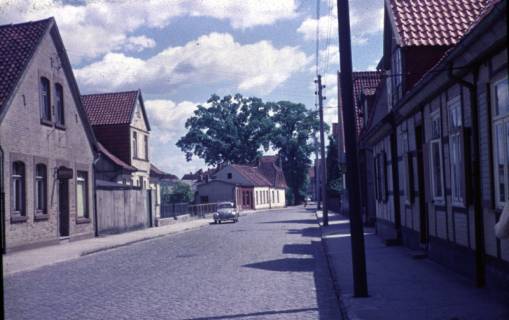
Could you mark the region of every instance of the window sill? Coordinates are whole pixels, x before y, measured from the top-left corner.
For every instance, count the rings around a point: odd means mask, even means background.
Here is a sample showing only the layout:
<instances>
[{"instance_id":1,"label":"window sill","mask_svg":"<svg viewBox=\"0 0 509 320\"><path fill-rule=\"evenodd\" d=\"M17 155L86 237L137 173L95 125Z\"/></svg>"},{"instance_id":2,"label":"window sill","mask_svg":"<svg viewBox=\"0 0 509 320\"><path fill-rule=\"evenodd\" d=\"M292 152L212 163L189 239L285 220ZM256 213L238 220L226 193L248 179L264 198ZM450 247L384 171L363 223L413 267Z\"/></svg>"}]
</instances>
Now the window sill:
<instances>
[{"instance_id":1,"label":"window sill","mask_svg":"<svg viewBox=\"0 0 509 320\"><path fill-rule=\"evenodd\" d=\"M147 159L135 157L133 157L134 160L148 162L150 161Z\"/></svg>"},{"instance_id":2,"label":"window sill","mask_svg":"<svg viewBox=\"0 0 509 320\"><path fill-rule=\"evenodd\" d=\"M52 120L42 119L41 117L40 122L41 124L46 126L53 127L53 122L50 121Z\"/></svg>"},{"instance_id":3,"label":"window sill","mask_svg":"<svg viewBox=\"0 0 509 320\"><path fill-rule=\"evenodd\" d=\"M55 123L55 128L61 130L66 130L66 126L63 124Z\"/></svg>"},{"instance_id":4,"label":"window sill","mask_svg":"<svg viewBox=\"0 0 509 320\"><path fill-rule=\"evenodd\" d=\"M49 219L49 215L48 214L40 213L35 213L34 217L34 221L44 221Z\"/></svg>"},{"instance_id":5,"label":"window sill","mask_svg":"<svg viewBox=\"0 0 509 320\"><path fill-rule=\"evenodd\" d=\"M27 217L25 216L18 215L15 215L11 216L11 223L23 223L27 221Z\"/></svg>"},{"instance_id":6,"label":"window sill","mask_svg":"<svg viewBox=\"0 0 509 320\"><path fill-rule=\"evenodd\" d=\"M76 224L84 224L89 223L91 222L89 218L83 217L78 217L76 220Z\"/></svg>"}]
</instances>

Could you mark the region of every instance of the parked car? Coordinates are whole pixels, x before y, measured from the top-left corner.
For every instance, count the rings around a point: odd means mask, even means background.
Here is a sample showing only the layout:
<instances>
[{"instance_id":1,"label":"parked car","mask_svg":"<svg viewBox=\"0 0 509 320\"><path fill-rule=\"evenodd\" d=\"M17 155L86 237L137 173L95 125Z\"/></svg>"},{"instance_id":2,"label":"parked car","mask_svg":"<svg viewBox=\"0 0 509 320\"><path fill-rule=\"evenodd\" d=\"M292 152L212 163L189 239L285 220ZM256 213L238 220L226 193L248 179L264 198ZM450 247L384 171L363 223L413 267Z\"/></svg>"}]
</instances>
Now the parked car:
<instances>
[{"instance_id":1,"label":"parked car","mask_svg":"<svg viewBox=\"0 0 509 320\"><path fill-rule=\"evenodd\" d=\"M222 202L217 204L217 210L218 211L213 214L214 223L220 223L223 221L227 220L231 220L234 222L238 222L239 217L239 213L235 208L233 203L231 202Z\"/></svg>"}]
</instances>

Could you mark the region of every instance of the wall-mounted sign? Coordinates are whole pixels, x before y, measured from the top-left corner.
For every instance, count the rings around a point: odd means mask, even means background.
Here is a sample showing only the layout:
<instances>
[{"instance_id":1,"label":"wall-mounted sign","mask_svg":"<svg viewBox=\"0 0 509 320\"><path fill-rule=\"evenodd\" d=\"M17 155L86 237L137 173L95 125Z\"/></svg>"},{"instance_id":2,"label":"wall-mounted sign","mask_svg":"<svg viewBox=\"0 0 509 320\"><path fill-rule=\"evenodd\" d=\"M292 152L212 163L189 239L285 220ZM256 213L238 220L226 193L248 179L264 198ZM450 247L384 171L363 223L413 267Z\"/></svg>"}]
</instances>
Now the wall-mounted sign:
<instances>
[{"instance_id":1,"label":"wall-mounted sign","mask_svg":"<svg viewBox=\"0 0 509 320\"><path fill-rule=\"evenodd\" d=\"M60 179L71 179L73 176L73 169L62 166L58 168L57 173L57 178Z\"/></svg>"}]
</instances>

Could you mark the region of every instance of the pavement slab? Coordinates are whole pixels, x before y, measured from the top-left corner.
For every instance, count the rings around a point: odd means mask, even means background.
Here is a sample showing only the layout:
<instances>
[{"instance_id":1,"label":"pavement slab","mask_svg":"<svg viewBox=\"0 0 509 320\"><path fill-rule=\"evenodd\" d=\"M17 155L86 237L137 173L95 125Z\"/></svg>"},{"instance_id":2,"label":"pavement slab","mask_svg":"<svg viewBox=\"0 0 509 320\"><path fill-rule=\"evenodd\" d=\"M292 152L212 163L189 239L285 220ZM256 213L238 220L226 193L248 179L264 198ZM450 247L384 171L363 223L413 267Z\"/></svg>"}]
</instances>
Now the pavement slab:
<instances>
[{"instance_id":1,"label":"pavement slab","mask_svg":"<svg viewBox=\"0 0 509 320\"><path fill-rule=\"evenodd\" d=\"M347 319L372 319L453 320L474 320L478 319L503 320L509 319L509 297L507 293L484 288L482 289L475 288L473 283L454 272L428 259L413 259L411 250L401 246L385 246L372 228L364 228L368 287L369 298L354 298L350 229L348 217L334 213L329 213L329 226L323 228L321 211L315 214L321 226L322 240L331 267L337 293L340 297L342 309Z\"/></svg>"}]
</instances>

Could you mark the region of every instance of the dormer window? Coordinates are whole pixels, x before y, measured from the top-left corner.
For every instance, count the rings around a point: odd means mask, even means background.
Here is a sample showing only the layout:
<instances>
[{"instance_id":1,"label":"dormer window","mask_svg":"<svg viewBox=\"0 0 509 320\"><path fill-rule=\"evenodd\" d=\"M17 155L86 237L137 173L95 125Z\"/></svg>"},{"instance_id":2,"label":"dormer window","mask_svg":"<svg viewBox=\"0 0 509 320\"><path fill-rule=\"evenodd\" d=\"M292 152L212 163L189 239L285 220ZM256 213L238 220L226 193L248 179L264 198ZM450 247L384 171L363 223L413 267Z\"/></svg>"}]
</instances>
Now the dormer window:
<instances>
[{"instance_id":1,"label":"dormer window","mask_svg":"<svg viewBox=\"0 0 509 320\"><path fill-rule=\"evenodd\" d=\"M232 173L228 173L227 175L227 179L232 179Z\"/></svg>"},{"instance_id":2,"label":"dormer window","mask_svg":"<svg viewBox=\"0 0 509 320\"><path fill-rule=\"evenodd\" d=\"M44 122L51 122L51 106L50 87L50 83L48 79L44 77L41 77L40 82L40 104L41 120Z\"/></svg>"}]
</instances>

